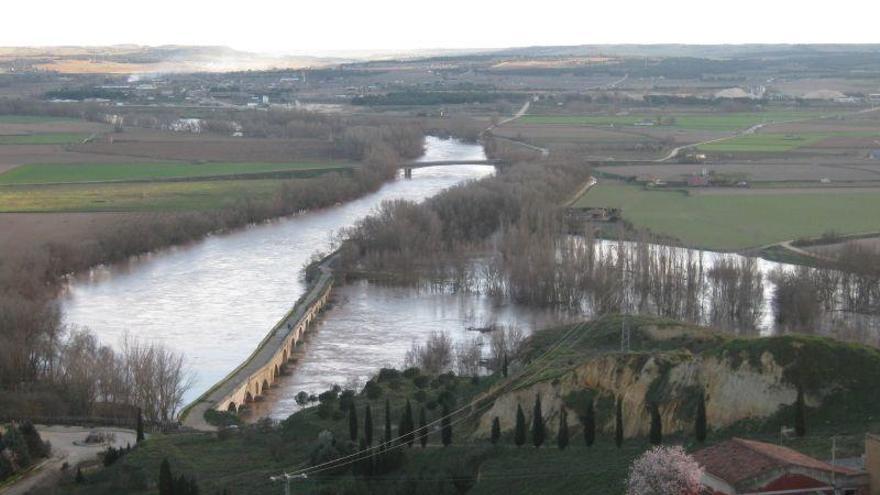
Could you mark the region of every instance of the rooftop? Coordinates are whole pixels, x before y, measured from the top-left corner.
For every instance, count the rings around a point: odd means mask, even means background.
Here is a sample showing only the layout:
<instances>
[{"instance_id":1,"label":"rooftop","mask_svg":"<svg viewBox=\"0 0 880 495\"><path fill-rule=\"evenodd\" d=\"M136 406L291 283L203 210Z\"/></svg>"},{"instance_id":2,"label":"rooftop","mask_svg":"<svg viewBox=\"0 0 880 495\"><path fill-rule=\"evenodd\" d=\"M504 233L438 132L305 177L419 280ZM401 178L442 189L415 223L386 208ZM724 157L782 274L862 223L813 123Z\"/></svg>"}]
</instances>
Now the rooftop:
<instances>
[{"instance_id":1,"label":"rooftop","mask_svg":"<svg viewBox=\"0 0 880 495\"><path fill-rule=\"evenodd\" d=\"M788 448L771 444L737 438L729 440L703 449L695 453L694 457L705 470L714 476L734 485L746 480L752 479L774 470L796 467L850 476L861 473L841 466L833 466L825 462L810 457Z\"/></svg>"}]
</instances>

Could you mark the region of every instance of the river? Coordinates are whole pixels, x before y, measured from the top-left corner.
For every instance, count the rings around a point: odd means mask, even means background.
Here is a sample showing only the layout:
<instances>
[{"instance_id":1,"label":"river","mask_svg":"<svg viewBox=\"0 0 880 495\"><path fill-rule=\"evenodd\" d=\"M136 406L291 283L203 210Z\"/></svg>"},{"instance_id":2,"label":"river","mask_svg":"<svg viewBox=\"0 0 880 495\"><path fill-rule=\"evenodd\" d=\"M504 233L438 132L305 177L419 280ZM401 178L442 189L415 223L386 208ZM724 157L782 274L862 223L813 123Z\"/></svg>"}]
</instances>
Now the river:
<instances>
[{"instance_id":1,"label":"river","mask_svg":"<svg viewBox=\"0 0 880 495\"><path fill-rule=\"evenodd\" d=\"M453 185L495 173L492 166L464 165L414 169L412 179L398 179L383 186L379 191L345 204L253 226L225 234L212 236L191 245L167 249L120 264L98 268L71 281L60 301L64 322L71 327L89 327L103 343L118 345L125 334L149 341L158 341L185 355L194 375L194 382L185 399L189 402L227 374L249 355L263 337L303 293L304 285L300 278L301 270L314 253L330 251L333 235L369 214L383 201L395 199L423 200ZM480 145L428 137L423 160L473 160L486 158Z\"/></svg>"},{"instance_id":2,"label":"river","mask_svg":"<svg viewBox=\"0 0 880 495\"><path fill-rule=\"evenodd\" d=\"M493 174L492 166L468 165L414 169L412 180L399 179L385 185L382 190L346 204L254 226L182 247L168 249L121 264L100 268L71 282L61 302L66 324L89 327L104 343L117 344L126 332L137 338L160 342L185 354L196 381L184 399L191 401L237 366L304 291L300 272L313 253L331 250L331 235L363 218L384 200L399 198L421 201L455 184ZM446 332L455 342L481 337L475 328L499 325L516 327L526 335L539 328L589 316L589 309L566 313L538 310L489 297L481 291L459 291L382 285L364 280L334 288L332 306L307 334L304 344L294 353L295 363L263 401L253 404L251 418L266 416L282 419L298 409L294 396L301 391L316 395L335 384L342 386L361 384L380 367L399 367L413 342L422 343L432 331ZM423 161L446 160L476 160L486 158L480 145L428 137ZM764 278L757 330L764 335L775 332L771 301L774 286L767 275L780 264L761 260L757 265ZM878 321L872 318L853 326L830 322L828 334L878 345ZM691 251L704 257L707 267L738 255ZM600 244L613 250L614 244L603 240Z\"/></svg>"}]
</instances>

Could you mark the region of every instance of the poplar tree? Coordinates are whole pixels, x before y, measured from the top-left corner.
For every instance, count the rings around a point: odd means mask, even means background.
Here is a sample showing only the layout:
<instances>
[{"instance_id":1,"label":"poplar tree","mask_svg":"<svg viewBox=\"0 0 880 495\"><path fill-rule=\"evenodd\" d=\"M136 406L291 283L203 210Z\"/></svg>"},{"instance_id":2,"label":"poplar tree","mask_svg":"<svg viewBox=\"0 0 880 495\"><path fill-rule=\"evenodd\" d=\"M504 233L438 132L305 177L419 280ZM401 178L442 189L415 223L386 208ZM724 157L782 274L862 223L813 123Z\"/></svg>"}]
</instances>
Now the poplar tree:
<instances>
[{"instance_id":1,"label":"poplar tree","mask_svg":"<svg viewBox=\"0 0 880 495\"><path fill-rule=\"evenodd\" d=\"M526 439L526 427L524 414L520 405L518 403L517 409L515 431L514 437L514 441L517 446L521 446L525 443Z\"/></svg>"},{"instance_id":2,"label":"poplar tree","mask_svg":"<svg viewBox=\"0 0 880 495\"><path fill-rule=\"evenodd\" d=\"M662 445L662 420L659 409L659 405L655 402L651 402L650 407L650 414L651 418L649 439L653 445Z\"/></svg>"},{"instance_id":3,"label":"poplar tree","mask_svg":"<svg viewBox=\"0 0 880 495\"><path fill-rule=\"evenodd\" d=\"M169 462L164 457L160 467L158 487L159 495L174 495L174 481Z\"/></svg>"},{"instance_id":4,"label":"poplar tree","mask_svg":"<svg viewBox=\"0 0 880 495\"><path fill-rule=\"evenodd\" d=\"M593 398L591 396L588 401L586 410L583 418L584 436L585 444L589 447L593 445L595 441L596 426L595 423L595 415Z\"/></svg>"},{"instance_id":5,"label":"poplar tree","mask_svg":"<svg viewBox=\"0 0 880 495\"><path fill-rule=\"evenodd\" d=\"M420 410L419 419L419 440L422 448L426 447L428 440L428 432L426 416L426 410L423 405Z\"/></svg>"},{"instance_id":6,"label":"poplar tree","mask_svg":"<svg viewBox=\"0 0 880 495\"><path fill-rule=\"evenodd\" d=\"M618 398L616 403L615 422L615 443L618 448L622 447L624 437L623 424L622 398Z\"/></svg>"},{"instance_id":7,"label":"poplar tree","mask_svg":"<svg viewBox=\"0 0 880 495\"><path fill-rule=\"evenodd\" d=\"M451 421L449 414L448 406L444 405L442 413L443 415L441 423L441 432L442 442L444 446L449 446L452 442L452 437L453 435Z\"/></svg>"},{"instance_id":8,"label":"poplar tree","mask_svg":"<svg viewBox=\"0 0 880 495\"><path fill-rule=\"evenodd\" d=\"M533 411L532 432L532 439L533 443L536 448L540 447L543 443L545 438L545 426L542 411L540 396L536 395L535 403Z\"/></svg>"},{"instance_id":9,"label":"poplar tree","mask_svg":"<svg viewBox=\"0 0 880 495\"><path fill-rule=\"evenodd\" d=\"M367 404L365 409L364 426L365 440L367 445L371 447L373 440L373 425L371 409L371 405Z\"/></svg>"},{"instance_id":10,"label":"poplar tree","mask_svg":"<svg viewBox=\"0 0 880 495\"><path fill-rule=\"evenodd\" d=\"M143 417L142 410L138 407L137 413L136 436L136 442L139 443L145 439Z\"/></svg>"},{"instance_id":11,"label":"poplar tree","mask_svg":"<svg viewBox=\"0 0 880 495\"><path fill-rule=\"evenodd\" d=\"M558 435L557 436L557 445L560 450L564 450L568 446L569 442L569 436L567 416L567 410L563 407L560 412Z\"/></svg>"},{"instance_id":12,"label":"poplar tree","mask_svg":"<svg viewBox=\"0 0 880 495\"><path fill-rule=\"evenodd\" d=\"M390 403L389 399L386 399L385 406L385 442L390 443L392 438L392 434L390 412Z\"/></svg>"},{"instance_id":13,"label":"poplar tree","mask_svg":"<svg viewBox=\"0 0 880 495\"><path fill-rule=\"evenodd\" d=\"M493 445L497 444L500 438L501 431L500 430L500 419L496 416L493 420L491 429L491 433L490 440Z\"/></svg>"},{"instance_id":14,"label":"poplar tree","mask_svg":"<svg viewBox=\"0 0 880 495\"><path fill-rule=\"evenodd\" d=\"M705 442L707 435L707 424L705 400L705 395L701 391L697 407L695 422L695 436L697 441L701 443Z\"/></svg>"},{"instance_id":15,"label":"poplar tree","mask_svg":"<svg viewBox=\"0 0 880 495\"><path fill-rule=\"evenodd\" d=\"M349 429L350 439L353 443L358 441L358 423L357 412L355 404L351 404L349 408Z\"/></svg>"},{"instance_id":16,"label":"poplar tree","mask_svg":"<svg viewBox=\"0 0 880 495\"><path fill-rule=\"evenodd\" d=\"M412 410L410 401L407 399L405 406L398 428L399 435L401 443L406 443L410 448L412 445L414 440L413 435L414 423Z\"/></svg>"},{"instance_id":17,"label":"poplar tree","mask_svg":"<svg viewBox=\"0 0 880 495\"><path fill-rule=\"evenodd\" d=\"M794 422L795 432L798 437L803 437L806 433L805 402L804 395L802 387L799 386L797 390L797 396L795 404L795 413Z\"/></svg>"}]
</instances>

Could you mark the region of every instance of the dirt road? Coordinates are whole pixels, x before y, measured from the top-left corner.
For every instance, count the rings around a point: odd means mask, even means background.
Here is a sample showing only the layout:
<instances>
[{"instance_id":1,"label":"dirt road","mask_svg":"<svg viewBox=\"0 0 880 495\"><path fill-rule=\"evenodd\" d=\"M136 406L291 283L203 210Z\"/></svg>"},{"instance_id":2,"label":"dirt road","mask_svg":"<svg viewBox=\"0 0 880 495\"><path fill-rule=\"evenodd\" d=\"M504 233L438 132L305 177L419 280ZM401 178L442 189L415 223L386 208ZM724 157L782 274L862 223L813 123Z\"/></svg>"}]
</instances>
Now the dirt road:
<instances>
[{"instance_id":1,"label":"dirt road","mask_svg":"<svg viewBox=\"0 0 880 495\"><path fill-rule=\"evenodd\" d=\"M71 426L48 426L36 425L43 440L52 443L52 457L41 464L39 468L35 470L13 485L0 491L4 495L25 495L35 488L48 486L58 481L62 475L61 466L66 462L71 467L67 468L73 473L79 463L97 458L98 454L107 448L109 444L87 445L81 444L90 431L112 432L115 436L113 447L124 447L129 444L134 445L136 440L136 433L132 430L112 428L87 428Z\"/></svg>"}]
</instances>

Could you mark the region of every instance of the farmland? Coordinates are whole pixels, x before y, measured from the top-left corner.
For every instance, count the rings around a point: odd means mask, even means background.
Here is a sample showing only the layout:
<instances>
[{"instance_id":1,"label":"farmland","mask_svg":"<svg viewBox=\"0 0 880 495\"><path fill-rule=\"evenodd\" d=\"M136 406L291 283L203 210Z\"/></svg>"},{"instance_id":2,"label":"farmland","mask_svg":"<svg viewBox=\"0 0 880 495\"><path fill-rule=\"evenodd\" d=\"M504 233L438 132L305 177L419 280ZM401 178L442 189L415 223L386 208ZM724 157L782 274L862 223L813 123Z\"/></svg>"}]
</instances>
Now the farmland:
<instances>
[{"instance_id":1,"label":"farmland","mask_svg":"<svg viewBox=\"0 0 880 495\"><path fill-rule=\"evenodd\" d=\"M21 115L0 115L0 124L36 124L60 122L74 122L77 120L68 118L47 116Z\"/></svg>"},{"instance_id":2,"label":"farmland","mask_svg":"<svg viewBox=\"0 0 880 495\"><path fill-rule=\"evenodd\" d=\"M0 186L0 212L97 212L156 211L182 211L216 209L231 206L241 200L272 196L279 188L279 182L275 180L225 180L217 181L80 184L45 186Z\"/></svg>"},{"instance_id":3,"label":"farmland","mask_svg":"<svg viewBox=\"0 0 880 495\"><path fill-rule=\"evenodd\" d=\"M760 124L818 118L825 115L819 112L788 110L776 110L763 112L697 113L660 115L656 114L608 115L527 115L521 119L527 124L598 126L634 126L640 123L656 123L660 125L689 130L734 131Z\"/></svg>"},{"instance_id":4,"label":"farmland","mask_svg":"<svg viewBox=\"0 0 880 495\"><path fill-rule=\"evenodd\" d=\"M863 137L870 137L871 133L835 132L828 133L801 133L797 134L777 133L744 134L730 139L699 145L700 150L710 152L786 152L801 148L814 146L832 138Z\"/></svg>"},{"instance_id":5,"label":"farmland","mask_svg":"<svg viewBox=\"0 0 880 495\"><path fill-rule=\"evenodd\" d=\"M80 143L90 137L90 134L76 133L43 133L40 134L4 135L0 135L0 145L39 145L44 144L48 145Z\"/></svg>"},{"instance_id":6,"label":"farmland","mask_svg":"<svg viewBox=\"0 0 880 495\"><path fill-rule=\"evenodd\" d=\"M574 207L605 206L621 208L623 217L637 228L646 228L656 234L673 237L690 246L724 250L738 250L802 237L817 236L829 230L846 233L880 230L880 220L874 215L853 213L880 211L880 192L836 190L833 194L824 191L794 190L773 193L751 194L747 190L737 194L723 194L691 195L681 191L654 191L631 185L600 183L578 201Z\"/></svg>"},{"instance_id":7,"label":"farmland","mask_svg":"<svg viewBox=\"0 0 880 495\"><path fill-rule=\"evenodd\" d=\"M0 184L10 185L16 184L82 183L116 181L129 181L168 180L189 178L226 177L286 172L293 173L316 173L351 168L349 164L331 162L323 163L298 162L288 163L203 163L199 164L187 163L155 162L157 163L97 163L75 164L33 164L20 166L0 175Z\"/></svg>"}]
</instances>

